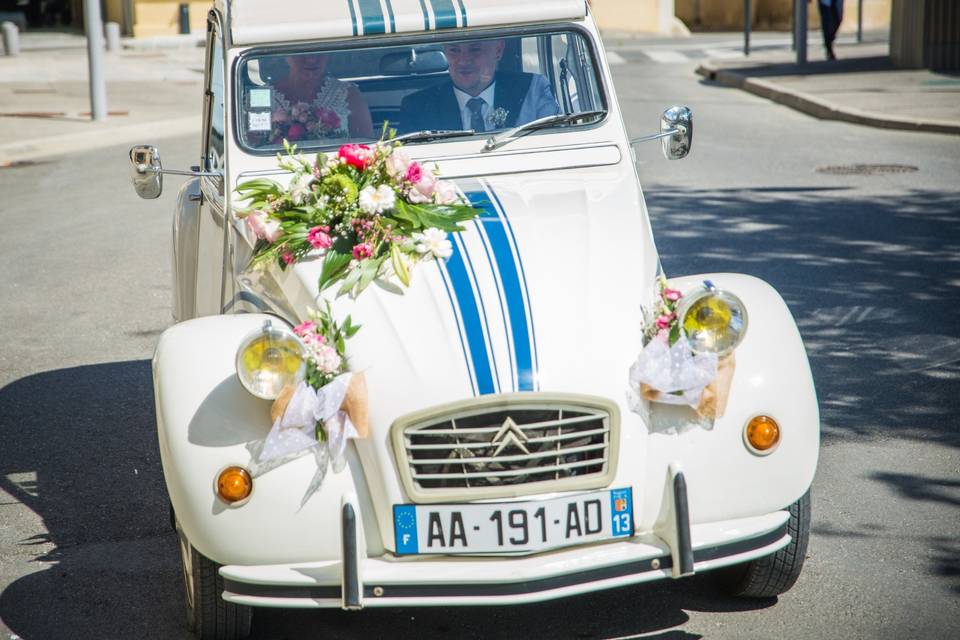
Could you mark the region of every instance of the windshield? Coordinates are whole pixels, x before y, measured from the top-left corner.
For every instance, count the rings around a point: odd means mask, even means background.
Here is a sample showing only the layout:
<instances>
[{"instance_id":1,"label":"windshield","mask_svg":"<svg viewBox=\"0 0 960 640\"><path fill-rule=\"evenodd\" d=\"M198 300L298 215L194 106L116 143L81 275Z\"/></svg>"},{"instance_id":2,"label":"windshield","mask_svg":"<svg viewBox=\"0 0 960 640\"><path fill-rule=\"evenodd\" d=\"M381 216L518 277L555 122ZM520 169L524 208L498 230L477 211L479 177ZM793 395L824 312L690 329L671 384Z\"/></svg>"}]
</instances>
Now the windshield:
<instances>
[{"instance_id":1,"label":"windshield","mask_svg":"<svg viewBox=\"0 0 960 640\"><path fill-rule=\"evenodd\" d=\"M505 130L552 115L604 110L606 106L585 35L569 29L521 36L439 40L418 44L276 53L256 53L243 57L238 69L239 112L237 121L240 144L248 149L273 153L282 148L284 139L308 149L379 139L385 126L401 135L435 130L436 136L408 136L409 143L464 136L464 130L487 139L489 132Z\"/></svg>"}]
</instances>

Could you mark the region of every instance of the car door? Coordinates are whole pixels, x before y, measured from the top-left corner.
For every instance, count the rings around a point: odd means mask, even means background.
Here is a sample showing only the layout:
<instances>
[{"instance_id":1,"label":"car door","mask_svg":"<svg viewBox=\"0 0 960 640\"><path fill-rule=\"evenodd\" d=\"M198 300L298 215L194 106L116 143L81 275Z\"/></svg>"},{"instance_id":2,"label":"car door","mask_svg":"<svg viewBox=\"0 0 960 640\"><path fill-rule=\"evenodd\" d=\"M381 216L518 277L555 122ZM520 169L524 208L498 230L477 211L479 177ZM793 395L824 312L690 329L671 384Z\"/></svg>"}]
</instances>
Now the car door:
<instances>
[{"instance_id":1,"label":"car door","mask_svg":"<svg viewBox=\"0 0 960 640\"><path fill-rule=\"evenodd\" d=\"M216 14L211 12L208 28L205 69L201 169L216 175L202 177L200 181L201 199L198 239L198 253L196 283L196 312L198 316L221 313L223 276L225 203L224 193L225 155L225 94L226 90L223 40L221 27Z\"/></svg>"}]
</instances>

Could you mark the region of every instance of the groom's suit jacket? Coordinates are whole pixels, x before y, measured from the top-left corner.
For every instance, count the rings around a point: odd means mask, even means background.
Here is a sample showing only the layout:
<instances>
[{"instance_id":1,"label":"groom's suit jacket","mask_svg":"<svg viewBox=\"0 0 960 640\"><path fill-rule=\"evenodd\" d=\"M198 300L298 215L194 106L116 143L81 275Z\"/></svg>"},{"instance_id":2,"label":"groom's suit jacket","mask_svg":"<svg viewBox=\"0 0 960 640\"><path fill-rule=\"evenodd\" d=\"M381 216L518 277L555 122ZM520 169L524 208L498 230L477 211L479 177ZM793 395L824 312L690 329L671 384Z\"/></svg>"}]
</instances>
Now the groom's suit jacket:
<instances>
[{"instance_id":1,"label":"groom's suit jacket","mask_svg":"<svg viewBox=\"0 0 960 640\"><path fill-rule=\"evenodd\" d=\"M426 130L462 130L463 126L459 104L455 96L452 81L448 79L443 82L407 96L402 100L399 127L400 131L404 133ZM502 108L508 112L504 127L516 126L521 107L530 89L534 76L530 73L498 72L495 77L494 109Z\"/></svg>"}]
</instances>

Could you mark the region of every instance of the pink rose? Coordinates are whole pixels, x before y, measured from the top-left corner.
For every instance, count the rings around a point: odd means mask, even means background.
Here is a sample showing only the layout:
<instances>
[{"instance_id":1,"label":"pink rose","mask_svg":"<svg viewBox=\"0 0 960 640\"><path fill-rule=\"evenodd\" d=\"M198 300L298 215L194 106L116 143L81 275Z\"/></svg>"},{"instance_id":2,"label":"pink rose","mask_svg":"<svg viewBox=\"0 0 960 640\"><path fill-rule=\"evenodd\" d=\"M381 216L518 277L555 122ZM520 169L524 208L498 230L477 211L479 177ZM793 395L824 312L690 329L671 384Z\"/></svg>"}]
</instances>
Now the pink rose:
<instances>
[{"instance_id":1,"label":"pink rose","mask_svg":"<svg viewBox=\"0 0 960 640\"><path fill-rule=\"evenodd\" d=\"M331 130L339 129L341 125L341 121L338 115L330 109L320 108L315 111L315 115L320 124L324 129Z\"/></svg>"},{"instance_id":2,"label":"pink rose","mask_svg":"<svg viewBox=\"0 0 960 640\"><path fill-rule=\"evenodd\" d=\"M290 141L294 141L299 140L303 137L306 132L306 128L302 124L295 122L289 128L287 132L286 138Z\"/></svg>"},{"instance_id":3,"label":"pink rose","mask_svg":"<svg viewBox=\"0 0 960 640\"><path fill-rule=\"evenodd\" d=\"M659 316L656 321L656 324L659 329L669 329L672 322L677 316L673 313L672 313Z\"/></svg>"},{"instance_id":4,"label":"pink rose","mask_svg":"<svg viewBox=\"0 0 960 640\"><path fill-rule=\"evenodd\" d=\"M411 162L408 166L406 173L406 180L415 184L421 181L423 174L420 164L416 162Z\"/></svg>"},{"instance_id":5,"label":"pink rose","mask_svg":"<svg viewBox=\"0 0 960 640\"><path fill-rule=\"evenodd\" d=\"M281 257L285 264L290 265L295 262L295 258L292 252L287 252L283 253Z\"/></svg>"},{"instance_id":6,"label":"pink rose","mask_svg":"<svg viewBox=\"0 0 960 640\"><path fill-rule=\"evenodd\" d=\"M435 193L437 180L431 172L424 170L421 174L421 179L414 184L412 189L409 190L408 195L409 200L414 203L424 203L432 201L433 194Z\"/></svg>"},{"instance_id":7,"label":"pink rose","mask_svg":"<svg viewBox=\"0 0 960 640\"><path fill-rule=\"evenodd\" d=\"M352 252L353 257L358 260L362 260L371 256L372 254L372 246L368 243L361 243L354 246Z\"/></svg>"},{"instance_id":8,"label":"pink rose","mask_svg":"<svg viewBox=\"0 0 960 640\"><path fill-rule=\"evenodd\" d=\"M454 204L459 201L460 197L455 185L449 181L441 181L437 181L435 188L435 196L437 204L446 205Z\"/></svg>"},{"instance_id":9,"label":"pink rose","mask_svg":"<svg viewBox=\"0 0 960 640\"><path fill-rule=\"evenodd\" d=\"M356 168L361 171L365 170L373 160L373 154L369 146L360 144L350 144L341 146L338 152L338 157L344 159L346 163Z\"/></svg>"},{"instance_id":10,"label":"pink rose","mask_svg":"<svg viewBox=\"0 0 960 640\"><path fill-rule=\"evenodd\" d=\"M386 160L386 168L389 175L394 178L399 178L405 176L411 161L409 156L403 148L394 148Z\"/></svg>"},{"instance_id":11,"label":"pink rose","mask_svg":"<svg viewBox=\"0 0 960 640\"><path fill-rule=\"evenodd\" d=\"M294 333L300 337L304 337L308 335L313 336L316 332L316 323L312 321L307 321L297 325L294 329Z\"/></svg>"},{"instance_id":12,"label":"pink rose","mask_svg":"<svg viewBox=\"0 0 960 640\"><path fill-rule=\"evenodd\" d=\"M673 289L665 288L662 293L663 298L669 301L674 302L678 301L683 295L680 291Z\"/></svg>"},{"instance_id":13,"label":"pink rose","mask_svg":"<svg viewBox=\"0 0 960 640\"><path fill-rule=\"evenodd\" d=\"M256 237L272 243L276 241L282 233L279 221L273 220L263 211L255 211L247 215L246 220L247 225L250 230Z\"/></svg>"},{"instance_id":14,"label":"pink rose","mask_svg":"<svg viewBox=\"0 0 960 640\"><path fill-rule=\"evenodd\" d=\"M325 226L318 226L308 230L307 241L316 249L329 249L332 245L332 239L329 234L329 227Z\"/></svg>"}]
</instances>

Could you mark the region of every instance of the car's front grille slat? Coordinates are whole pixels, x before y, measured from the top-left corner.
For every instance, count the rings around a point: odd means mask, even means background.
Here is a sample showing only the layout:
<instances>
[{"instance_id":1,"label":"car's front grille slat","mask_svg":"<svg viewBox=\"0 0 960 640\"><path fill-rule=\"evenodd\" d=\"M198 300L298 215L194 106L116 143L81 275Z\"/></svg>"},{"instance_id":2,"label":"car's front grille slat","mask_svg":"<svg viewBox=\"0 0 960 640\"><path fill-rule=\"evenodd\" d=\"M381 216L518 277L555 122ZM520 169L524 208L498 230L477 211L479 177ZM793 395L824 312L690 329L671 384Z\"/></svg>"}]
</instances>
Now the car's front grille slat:
<instances>
[{"instance_id":1,"label":"car's front grille slat","mask_svg":"<svg viewBox=\"0 0 960 640\"><path fill-rule=\"evenodd\" d=\"M618 418L615 405L605 402L579 404L551 394L549 402L502 402L489 406L490 400L455 407L456 411L436 414L400 425L394 439L396 453L411 494L433 500L443 497L468 499L515 494L518 486L546 483L551 486L537 486L537 491L562 490L566 487L604 486L611 475Z\"/></svg>"},{"instance_id":2,"label":"car's front grille slat","mask_svg":"<svg viewBox=\"0 0 960 640\"><path fill-rule=\"evenodd\" d=\"M506 477L522 475L538 472L544 470L537 467L524 468L496 471L466 472L457 475L463 478ZM558 469L575 469L586 466L601 464L607 461L606 460L591 460L581 461L557 465ZM429 479L447 479L451 475L440 473L435 474L423 473L425 474L415 473L413 477L418 480ZM554 466L547 468L550 473L554 473Z\"/></svg>"}]
</instances>

